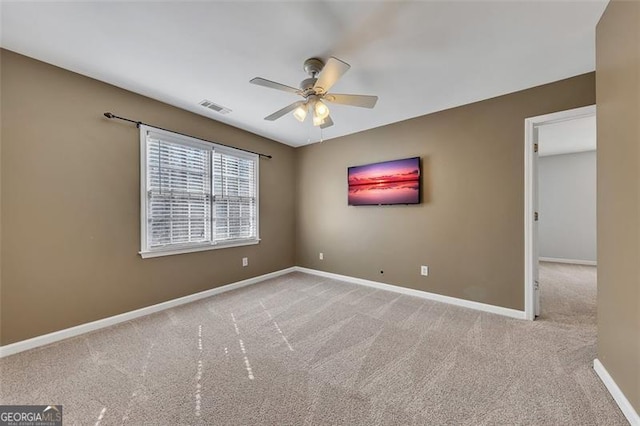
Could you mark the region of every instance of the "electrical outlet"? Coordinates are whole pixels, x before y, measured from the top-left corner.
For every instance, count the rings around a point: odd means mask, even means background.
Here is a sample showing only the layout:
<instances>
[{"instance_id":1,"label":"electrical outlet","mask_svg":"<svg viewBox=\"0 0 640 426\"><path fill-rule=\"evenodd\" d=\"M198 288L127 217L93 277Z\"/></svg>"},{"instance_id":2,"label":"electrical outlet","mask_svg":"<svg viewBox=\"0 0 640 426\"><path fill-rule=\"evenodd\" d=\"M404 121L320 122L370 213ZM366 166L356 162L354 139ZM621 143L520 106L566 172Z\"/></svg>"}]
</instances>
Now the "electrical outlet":
<instances>
[{"instance_id":1,"label":"electrical outlet","mask_svg":"<svg viewBox=\"0 0 640 426\"><path fill-rule=\"evenodd\" d=\"M420 271L421 275L426 276L428 276L429 271L427 266L422 265Z\"/></svg>"},{"instance_id":2,"label":"electrical outlet","mask_svg":"<svg viewBox=\"0 0 640 426\"><path fill-rule=\"evenodd\" d=\"M243 257L242 260L242 265L243 267L247 267L248 265L248 259L247 257Z\"/></svg>"},{"instance_id":3,"label":"electrical outlet","mask_svg":"<svg viewBox=\"0 0 640 426\"><path fill-rule=\"evenodd\" d=\"M323 260L324 258L324 256L322 252L320 252L319 255L319 260Z\"/></svg>"}]
</instances>

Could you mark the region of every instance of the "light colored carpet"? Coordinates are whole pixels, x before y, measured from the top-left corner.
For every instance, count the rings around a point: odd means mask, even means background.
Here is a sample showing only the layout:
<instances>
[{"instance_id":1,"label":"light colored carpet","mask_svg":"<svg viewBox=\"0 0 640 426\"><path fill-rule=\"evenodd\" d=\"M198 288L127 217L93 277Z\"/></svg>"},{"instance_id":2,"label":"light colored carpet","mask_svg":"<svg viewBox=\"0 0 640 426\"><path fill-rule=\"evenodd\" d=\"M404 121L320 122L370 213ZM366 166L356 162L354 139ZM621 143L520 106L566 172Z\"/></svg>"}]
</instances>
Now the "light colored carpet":
<instances>
[{"instance_id":1,"label":"light colored carpet","mask_svg":"<svg viewBox=\"0 0 640 426\"><path fill-rule=\"evenodd\" d=\"M291 274L35 350L11 356L0 361L2 384L0 397L3 404L63 404L65 424L140 425L210 424L221 425L296 425L327 424L360 425L621 425L627 422L591 368L595 353L595 268L545 264L541 270L543 315L539 321L527 322L299 273Z\"/></svg>"}]
</instances>

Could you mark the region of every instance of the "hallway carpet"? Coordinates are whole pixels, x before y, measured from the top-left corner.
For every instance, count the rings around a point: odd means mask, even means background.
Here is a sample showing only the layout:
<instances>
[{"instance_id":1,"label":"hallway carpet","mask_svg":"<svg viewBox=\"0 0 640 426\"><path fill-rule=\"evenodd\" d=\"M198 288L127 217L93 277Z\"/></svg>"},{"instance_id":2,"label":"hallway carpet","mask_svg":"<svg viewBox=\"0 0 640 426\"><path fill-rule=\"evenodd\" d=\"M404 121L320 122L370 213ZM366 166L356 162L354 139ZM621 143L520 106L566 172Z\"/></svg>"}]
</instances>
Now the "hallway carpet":
<instances>
[{"instance_id":1,"label":"hallway carpet","mask_svg":"<svg viewBox=\"0 0 640 426\"><path fill-rule=\"evenodd\" d=\"M62 404L65 424L130 425L214 424L219 425L621 425L627 422L592 369L596 340L595 305L595 268L544 263L541 273L543 316L535 322L518 320L296 272L247 287L0 360L1 404Z\"/></svg>"}]
</instances>

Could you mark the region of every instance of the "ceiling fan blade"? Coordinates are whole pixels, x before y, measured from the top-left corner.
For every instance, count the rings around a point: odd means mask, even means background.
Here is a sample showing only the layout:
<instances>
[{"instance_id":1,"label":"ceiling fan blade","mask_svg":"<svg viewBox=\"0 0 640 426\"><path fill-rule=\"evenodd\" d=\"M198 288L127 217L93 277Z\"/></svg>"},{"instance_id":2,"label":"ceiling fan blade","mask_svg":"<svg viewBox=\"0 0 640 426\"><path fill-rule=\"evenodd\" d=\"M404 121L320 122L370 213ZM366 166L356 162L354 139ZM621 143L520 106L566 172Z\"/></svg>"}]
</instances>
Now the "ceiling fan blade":
<instances>
[{"instance_id":1,"label":"ceiling fan blade","mask_svg":"<svg viewBox=\"0 0 640 426\"><path fill-rule=\"evenodd\" d=\"M324 66L313 88L318 92L323 93L327 93L340 77L350 69L350 65L334 57L330 57Z\"/></svg>"},{"instance_id":2,"label":"ceiling fan blade","mask_svg":"<svg viewBox=\"0 0 640 426\"><path fill-rule=\"evenodd\" d=\"M378 98L377 96L363 95L341 94L327 94L322 98L329 102L346 105L367 108L372 108L376 105Z\"/></svg>"},{"instance_id":3,"label":"ceiling fan blade","mask_svg":"<svg viewBox=\"0 0 640 426\"><path fill-rule=\"evenodd\" d=\"M304 104L304 101L297 101L283 108L264 118L266 120L270 121L274 121L279 118L294 110L299 106Z\"/></svg>"},{"instance_id":4,"label":"ceiling fan blade","mask_svg":"<svg viewBox=\"0 0 640 426\"><path fill-rule=\"evenodd\" d=\"M261 86L274 89L288 92L296 94L300 94L300 90L293 87L265 79L263 78L257 77L250 80L250 83Z\"/></svg>"},{"instance_id":5,"label":"ceiling fan blade","mask_svg":"<svg viewBox=\"0 0 640 426\"><path fill-rule=\"evenodd\" d=\"M330 116L327 116L323 121L323 122L320 126L321 129L324 129L333 126L334 124Z\"/></svg>"}]
</instances>

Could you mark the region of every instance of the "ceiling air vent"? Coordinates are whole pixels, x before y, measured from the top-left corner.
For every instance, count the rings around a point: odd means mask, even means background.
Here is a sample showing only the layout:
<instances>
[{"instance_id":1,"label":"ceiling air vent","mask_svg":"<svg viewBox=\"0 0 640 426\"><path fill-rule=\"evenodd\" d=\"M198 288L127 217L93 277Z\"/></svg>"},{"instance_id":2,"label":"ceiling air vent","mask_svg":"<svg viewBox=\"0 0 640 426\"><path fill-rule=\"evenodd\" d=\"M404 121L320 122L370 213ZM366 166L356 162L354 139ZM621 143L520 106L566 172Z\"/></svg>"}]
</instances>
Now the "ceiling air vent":
<instances>
[{"instance_id":1,"label":"ceiling air vent","mask_svg":"<svg viewBox=\"0 0 640 426\"><path fill-rule=\"evenodd\" d=\"M231 110L231 109L221 106L210 101L205 99L199 103L199 105L219 113L222 114L227 114L232 111Z\"/></svg>"}]
</instances>

